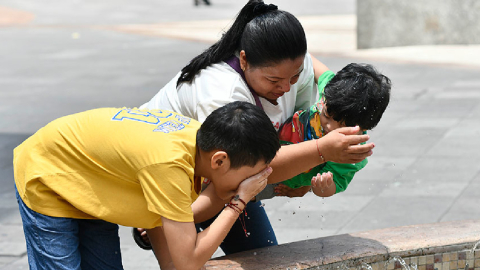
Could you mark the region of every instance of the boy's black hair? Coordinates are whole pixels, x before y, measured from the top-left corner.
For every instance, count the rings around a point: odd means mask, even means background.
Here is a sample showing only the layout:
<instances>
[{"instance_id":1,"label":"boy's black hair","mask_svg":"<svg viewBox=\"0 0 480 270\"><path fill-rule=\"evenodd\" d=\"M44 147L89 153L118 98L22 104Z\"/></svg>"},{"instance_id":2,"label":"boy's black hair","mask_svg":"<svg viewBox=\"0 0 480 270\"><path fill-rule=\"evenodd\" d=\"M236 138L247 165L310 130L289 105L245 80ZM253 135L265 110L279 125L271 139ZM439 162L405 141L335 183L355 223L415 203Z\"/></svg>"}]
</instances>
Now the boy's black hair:
<instances>
[{"instance_id":1,"label":"boy's black hair","mask_svg":"<svg viewBox=\"0 0 480 270\"><path fill-rule=\"evenodd\" d=\"M233 24L228 31L223 34L222 38L202 53L191 60L189 64L182 69L180 76L177 81L177 87L184 82L190 83L201 70L213 64L226 60L241 50L245 51L248 63L254 67L263 67L278 63L284 60L289 59L293 60L306 54L307 50L307 44L305 34L302 26L298 20L291 14L285 11L278 10L275 5L267 5L261 0L250 0L242 9L237 16Z\"/></svg>"},{"instance_id":2,"label":"boy's black hair","mask_svg":"<svg viewBox=\"0 0 480 270\"><path fill-rule=\"evenodd\" d=\"M325 87L325 101L328 115L338 122L343 123L347 126L354 126L358 125L361 129L368 130L373 129L379 122L389 102L390 97L391 83L390 79L377 71L373 66L366 64L351 63L338 72Z\"/></svg>"},{"instance_id":3,"label":"boy's black hair","mask_svg":"<svg viewBox=\"0 0 480 270\"><path fill-rule=\"evenodd\" d=\"M197 145L201 150L206 151L220 150L226 152L230 158L231 168L235 169L244 166L254 166L260 161L264 160L267 164L275 157L276 153L280 147L278 136L270 120L263 110L252 104L245 102L236 101L217 109L210 114L202 124L197 133Z\"/></svg>"}]
</instances>

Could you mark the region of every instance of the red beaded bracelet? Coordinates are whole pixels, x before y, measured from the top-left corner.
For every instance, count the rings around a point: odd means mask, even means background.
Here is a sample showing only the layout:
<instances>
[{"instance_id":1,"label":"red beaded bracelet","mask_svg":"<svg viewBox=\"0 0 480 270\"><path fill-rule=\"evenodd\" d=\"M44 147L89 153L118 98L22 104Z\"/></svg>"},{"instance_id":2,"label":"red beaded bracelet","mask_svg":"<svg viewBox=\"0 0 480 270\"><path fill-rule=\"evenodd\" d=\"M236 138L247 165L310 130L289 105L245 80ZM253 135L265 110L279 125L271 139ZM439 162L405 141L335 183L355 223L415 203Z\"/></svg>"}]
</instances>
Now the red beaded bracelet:
<instances>
[{"instance_id":1,"label":"red beaded bracelet","mask_svg":"<svg viewBox=\"0 0 480 270\"><path fill-rule=\"evenodd\" d=\"M244 211L241 210L235 205L231 203L228 203L226 206L232 209L239 214L240 214Z\"/></svg>"},{"instance_id":2,"label":"red beaded bracelet","mask_svg":"<svg viewBox=\"0 0 480 270\"><path fill-rule=\"evenodd\" d=\"M238 194L234 196L231 198L235 201L240 201L244 206L245 208L246 206L246 205L245 201L240 198Z\"/></svg>"},{"instance_id":3,"label":"red beaded bracelet","mask_svg":"<svg viewBox=\"0 0 480 270\"><path fill-rule=\"evenodd\" d=\"M326 161L321 152L320 151L318 143L319 139L316 140L317 151L319 155L322 160L323 163L327 162Z\"/></svg>"}]
</instances>

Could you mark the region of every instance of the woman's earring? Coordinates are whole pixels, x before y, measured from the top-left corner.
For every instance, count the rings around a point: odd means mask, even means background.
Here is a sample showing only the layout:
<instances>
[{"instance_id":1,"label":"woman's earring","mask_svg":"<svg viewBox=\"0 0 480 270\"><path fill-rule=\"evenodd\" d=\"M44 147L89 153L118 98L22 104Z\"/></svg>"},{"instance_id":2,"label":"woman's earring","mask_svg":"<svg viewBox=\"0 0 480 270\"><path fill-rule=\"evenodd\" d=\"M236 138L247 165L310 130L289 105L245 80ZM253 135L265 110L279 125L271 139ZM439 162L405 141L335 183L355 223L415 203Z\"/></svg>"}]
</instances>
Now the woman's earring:
<instances>
[{"instance_id":1,"label":"woman's earring","mask_svg":"<svg viewBox=\"0 0 480 270\"><path fill-rule=\"evenodd\" d=\"M245 67L243 67L241 68L244 73L245 71Z\"/></svg>"}]
</instances>

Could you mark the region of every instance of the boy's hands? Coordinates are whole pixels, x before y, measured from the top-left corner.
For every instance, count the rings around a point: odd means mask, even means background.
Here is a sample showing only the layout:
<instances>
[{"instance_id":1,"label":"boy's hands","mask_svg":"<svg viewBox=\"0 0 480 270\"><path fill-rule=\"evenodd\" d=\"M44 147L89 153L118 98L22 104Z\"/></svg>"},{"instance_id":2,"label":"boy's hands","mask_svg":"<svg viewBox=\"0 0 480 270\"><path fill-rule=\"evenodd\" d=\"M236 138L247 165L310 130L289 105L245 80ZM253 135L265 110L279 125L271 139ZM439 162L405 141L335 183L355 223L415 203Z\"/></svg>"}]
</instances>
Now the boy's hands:
<instances>
[{"instance_id":1,"label":"boy's hands","mask_svg":"<svg viewBox=\"0 0 480 270\"><path fill-rule=\"evenodd\" d=\"M319 140L318 138L318 144L319 150L327 161L331 161L339 163L357 163L363 160L367 157L373 154L372 149L376 146L372 143L367 143L363 145L359 144L365 142L369 139L369 135L358 135L361 129L357 126L355 127L346 127L337 129L330 132Z\"/></svg>"},{"instance_id":2,"label":"boy's hands","mask_svg":"<svg viewBox=\"0 0 480 270\"><path fill-rule=\"evenodd\" d=\"M272 173L272 167L268 167L259 173L248 178L241 182L237 190L237 194L238 194L240 198L247 202L249 201L261 191L264 189L267 184L267 180L268 176Z\"/></svg>"},{"instance_id":3,"label":"boy's hands","mask_svg":"<svg viewBox=\"0 0 480 270\"><path fill-rule=\"evenodd\" d=\"M333 174L330 172L325 172L321 174L319 172L316 176L312 177L311 183L312 187L312 191L318 196L323 197L327 197L333 195L336 191L336 187L333 180Z\"/></svg>"},{"instance_id":4,"label":"boy's hands","mask_svg":"<svg viewBox=\"0 0 480 270\"><path fill-rule=\"evenodd\" d=\"M276 196L286 196L291 198L294 197L302 197L312 188L309 186L303 186L299 188L293 189L295 188L292 188L280 183L280 184L277 185L274 190L276 194Z\"/></svg>"}]
</instances>

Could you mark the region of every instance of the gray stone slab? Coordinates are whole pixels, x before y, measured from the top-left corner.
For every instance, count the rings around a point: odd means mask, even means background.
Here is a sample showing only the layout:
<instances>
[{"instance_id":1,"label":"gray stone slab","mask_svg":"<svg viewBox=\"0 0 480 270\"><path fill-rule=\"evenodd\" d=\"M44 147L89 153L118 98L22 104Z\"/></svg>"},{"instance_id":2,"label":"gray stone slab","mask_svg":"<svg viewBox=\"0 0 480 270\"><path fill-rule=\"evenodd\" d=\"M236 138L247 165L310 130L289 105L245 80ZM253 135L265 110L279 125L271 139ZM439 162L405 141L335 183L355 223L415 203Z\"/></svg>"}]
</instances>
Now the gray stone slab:
<instances>
[{"instance_id":1,"label":"gray stone slab","mask_svg":"<svg viewBox=\"0 0 480 270\"><path fill-rule=\"evenodd\" d=\"M451 157L437 157L424 156L417 159L415 163L402 173L401 181L422 181L418 184L424 185L455 181L456 182L463 182L463 183L471 181L478 171L477 167L473 166L471 158L465 157L457 157L455 162L453 165Z\"/></svg>"},{"instance_id":2,"label":"gray stone slab","mask_svg":"<svg viewBox=\"0 0 480 270\"><path fill-rule=\"evenodd\" d=\"M480 212L478 209L478 205L480 205L480 196L478 196L478 192L480 189L480 169L479 172L473 180L463 189L461 193L458 193L456 200L452 204L450 208L448 208L444 215L441 217L441 221L449 221L467 219L480 219Z\"/></svg>"},{"instance_id":3,"label":"gray stone slab","mask_svg":"<svg viewBox=\"0 0 480 270\"><path fill-rule=\"evenodd\" d=\"M383 136L375 139L375 143L382 146L374 149L374 155L387 156L394 154L397 156L410 157L420 156L433 146L434 146L437 140L442 139L447 129L448 128L439 128L435 129L431 128L422 128L400 129L391 127Z\"/></svg>"},{"instance_id":4,"label":"gray stone slab","mask_svg":"<svg viewBox=\"0 0 480 270\"><path fill-rule=\"evenodd\" d=\"M29 268L28 264L28 260L27 256L24 256L20 257L10 257L7 259L14 259L2 266L0 266L0 270L28 270Z\"/></svg>"},{"instance_id":5,"label":"gray stone slab","mask_svg":"<svg viewBox=\"0 0 480 270\"><path fill-rule=\"evenodd\" d=\"M339 233L355 232L399 226L430 223L432 220L438 221L445 211L453 201L453 198L438 196L434 197L430 196L414 197L396 196L398 197L377 197L366 207L360 211L351 219L349 223L340 230Z\"/></svg>"}]
</instances>

